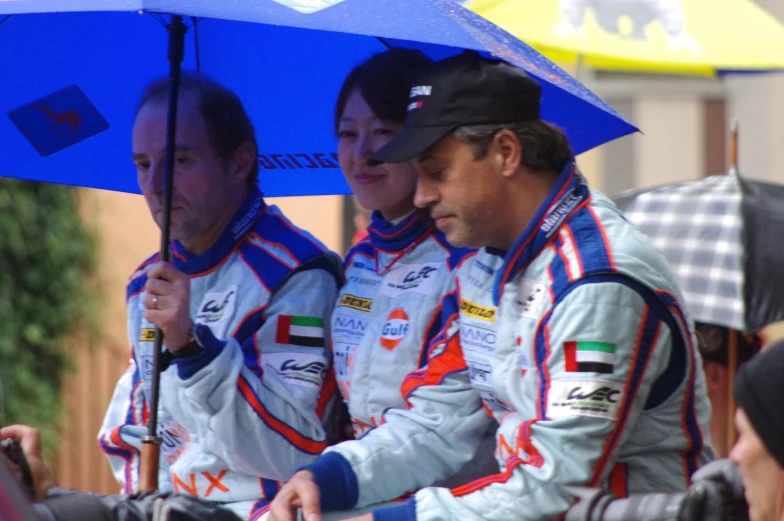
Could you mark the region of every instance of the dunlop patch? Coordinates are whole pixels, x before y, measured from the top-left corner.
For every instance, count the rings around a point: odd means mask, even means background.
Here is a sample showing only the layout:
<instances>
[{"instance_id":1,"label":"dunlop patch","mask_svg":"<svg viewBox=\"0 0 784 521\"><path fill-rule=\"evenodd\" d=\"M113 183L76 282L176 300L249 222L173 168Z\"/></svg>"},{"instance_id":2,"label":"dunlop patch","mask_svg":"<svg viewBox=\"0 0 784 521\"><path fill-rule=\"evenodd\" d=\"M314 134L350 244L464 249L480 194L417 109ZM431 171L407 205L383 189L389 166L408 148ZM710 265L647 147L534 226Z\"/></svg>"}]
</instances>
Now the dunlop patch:
<instances>
[{"instance_id":1,"label":"dunlop patch","mask_svg":"<svg viewBox=\"0 0 784 521\"><path fill-rule=\"evenodd\" d=\"M349 294L345 294L341 297L340 306L344 307L348 307L354 309L365 312L369 312L371 309L372 299L363 298L354 296Z\"/></svg>"},{"instance_id":2,"label":"dunlop patch","mask_svg":"<svg viewBox=\"0 0 784 521\"><path fill-rule=\"evenodd\" d=\"M496 310L493 308L489 308L478 305L468 300L462 299L461 301L460 310L469 316L492 322L494 319Z\"/></svg>"}]
</instances>

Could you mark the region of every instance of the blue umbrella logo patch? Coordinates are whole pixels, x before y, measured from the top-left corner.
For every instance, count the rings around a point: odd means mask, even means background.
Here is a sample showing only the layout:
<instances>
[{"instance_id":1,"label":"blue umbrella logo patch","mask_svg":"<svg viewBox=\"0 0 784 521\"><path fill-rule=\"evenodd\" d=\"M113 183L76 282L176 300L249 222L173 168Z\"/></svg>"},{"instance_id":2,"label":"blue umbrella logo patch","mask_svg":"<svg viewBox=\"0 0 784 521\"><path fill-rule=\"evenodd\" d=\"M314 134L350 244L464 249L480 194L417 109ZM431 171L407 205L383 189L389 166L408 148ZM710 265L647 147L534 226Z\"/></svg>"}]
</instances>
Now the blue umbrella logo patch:
<instances>
[{"instance_id":1,"label":"blue umbrella logo patch","mask_svg":"<svg viewBox=\"0 0 784 521\"><path fill-rule=\"evenodd\" d=\"M74 145L108 129L109 125L104 118L79 87L73 85L43 97L9 112L8 115L14 124L41 156L47 156Z\"/></svg>"}]
</instances>

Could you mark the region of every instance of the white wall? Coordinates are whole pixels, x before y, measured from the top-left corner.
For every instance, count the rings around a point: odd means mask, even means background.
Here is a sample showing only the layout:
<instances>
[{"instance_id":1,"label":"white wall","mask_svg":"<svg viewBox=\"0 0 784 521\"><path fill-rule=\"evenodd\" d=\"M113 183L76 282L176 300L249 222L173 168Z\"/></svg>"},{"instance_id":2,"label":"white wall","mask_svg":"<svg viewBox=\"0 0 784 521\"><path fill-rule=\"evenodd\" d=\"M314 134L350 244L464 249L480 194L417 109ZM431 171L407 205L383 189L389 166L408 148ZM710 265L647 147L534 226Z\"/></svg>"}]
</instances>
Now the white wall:
<instances>
[{"instance_id":1,"label":"white wall","mask_svg":"<svg viewBox=\"0 0 784 521\"><path fill-rule=\"evenodd\" d=\"M703 106L700 100L692 98L672 99L645 98L636 100L635 113L635 122L644 134L635 135L634 179L636 187L647 187L701 177L703 170L704 153L703 132Z\"/></svg>"}]
</instances>

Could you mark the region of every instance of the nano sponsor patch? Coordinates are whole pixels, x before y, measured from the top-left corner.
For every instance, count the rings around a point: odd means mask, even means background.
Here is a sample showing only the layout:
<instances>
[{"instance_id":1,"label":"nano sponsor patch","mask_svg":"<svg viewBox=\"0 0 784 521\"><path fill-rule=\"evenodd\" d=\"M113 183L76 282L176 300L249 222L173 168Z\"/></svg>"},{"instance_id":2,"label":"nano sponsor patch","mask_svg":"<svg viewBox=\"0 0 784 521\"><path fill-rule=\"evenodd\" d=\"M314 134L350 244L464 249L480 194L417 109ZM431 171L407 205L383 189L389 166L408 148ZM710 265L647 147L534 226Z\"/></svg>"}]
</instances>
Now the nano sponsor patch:
<instances>
[{"instance_id":1,"label":"nano sponsor patch","mask_svg":"<svg viewBox=\"0 0 784 521\"><path fill-rule=\"evenodd\" d=\"M464 348L487 353L494 353L497 340L497 334L493 329L476 325L464 321L460 323L460 345Z\"/></svg>"},{"instance_id":2,"label":"nano sponsor patch","mask_svg":"<svg viewBox=\"0 0 784 521\"><path fill-rule=\"evenodd\" d=\"M382 346L386 349L392 351L401 343L408 333L410 328L409 317L405 311L401 308L396 308L391 311L382 329L379 341Z\"/></svg>"},{"instance_id":3,"label":"nano sponsor patch","mask_svg":"<svg viewBox=\"0 0 784 521\"><path fill-rule=\"evenodd\" d=\"M345 294L341 296L339 307L340 306L347 307L361 311L366 312L371 312L372 299L359 297L349 294Z\"/></svg>"},{"instance_id":4,"label":"nano sponsor patch","mask_svg":"<svg viewBox=\"0 0 784 521\"><path fill-rule=\"evenodd\" d=\"M225 336L225 329L234 313L237 296L237 286L233 285L225 291L208 293L204 296L197 313L195 322L208 326L212 331L216 337L221 338Z\"/></svg>"},{"instance_id":5,"label":"nano sponsor patch","mask_svg":"<svg viewBox=\"0 0 784 521\"><path fill-rule=\"evenodd\" d=\"M573 416L588 416L616 420L619 412L623 397L624 385L620 383L604 380L556 380L551 383L548 393L547 408L547 418L555 419Z\"/></svg>"},{"instance_id":6,"label":"nano sponsor patch","mask_svg":"<svg viewBox=\"0 0 784 521\"><path fill-rule=\"evenodd\" d=\"M362 338L365 332L367 325L368 319L346 314L337 313L332 324L332 336L336 339L352 339L357 340Z\"/></svg>"},{"instance_id":7,"label":"nano sponsor patch","mask_svg":"<svg viewBox=\"0 0 784 521\"><path fill-rule=\"evenodd\" d=\"M496 310L495 308L490 308L479 305L465 299L461 299L460 310L467 315L476 318L488 321L494 321Z\"/></svg>"},{"instance_id":8,"label":"nano sponsor patch","mask_svg":"<svg viewBox=\"0 0 784 521\"><path fill-rule=\"evenodd\" d=\"M432 292L437 273L442 263L427 263L429 264L407 265L397 265L383 280L383 287L380 294L387 296L394 297L403 292L413 291L425 294L428 294Z\"/></svg>"},{"instance_id":9,"label":"nano sponsor patch","mask_svg":"<svg viewBox=\"0 0 784 521\"><path fill-rule=\"evenodd\" d=\"M320 389L327 373L327 365L322 357L296 353L268 353L261 356L265 371L270 371L277 375L284 382L316 390Z\"/></svg>"}]
</instances>

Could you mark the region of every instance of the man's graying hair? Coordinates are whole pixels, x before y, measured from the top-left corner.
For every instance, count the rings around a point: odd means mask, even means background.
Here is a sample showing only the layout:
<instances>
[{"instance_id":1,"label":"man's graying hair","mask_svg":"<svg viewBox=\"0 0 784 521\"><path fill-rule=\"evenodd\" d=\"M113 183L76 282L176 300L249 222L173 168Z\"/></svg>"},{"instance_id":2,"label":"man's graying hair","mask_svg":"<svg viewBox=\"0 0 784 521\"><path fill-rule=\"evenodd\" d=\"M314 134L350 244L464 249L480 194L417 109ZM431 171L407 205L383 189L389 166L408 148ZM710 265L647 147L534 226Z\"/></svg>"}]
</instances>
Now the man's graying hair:
<instances>
[{"instance_id":1,"label":"man's graying hair","mask_svg":"<svg viewBox=\"0 0 784 521\"><path fill-rule=\"evenodd\" d=\"M504 124L492 124L463 126L458 128L454 133L454 137L461 142L474 145L474 160L482 159L487 155L491 143L496 134L503 130L508 130L514 133L520 142L523 151L521 164L535 172L560 174L567 164L574 161L574 156L566 136L562 130L556 126L540 120Z\"/></svg>"},{"instance_id":2,"label":"man's graying hair","mask_svg":"<svg viewBox=\"0 0 784 521\"><path fill-rule=\"evenodd\" d=\"M196 95L198 106L206 126L211 144L219 158L225 163L246 142L252 144L257 154L258 146L254 127L239 97L227 87L208 77L192 71L183 71L180 80L180 99L185 95ZM137 105L135 112L136 116L147 102L168 102L170 78L165 76L156 79L147 84ZM247 179L247 187L252 190L258 185L259 163L255 160Z\"/></svg>"}]
</instances>

